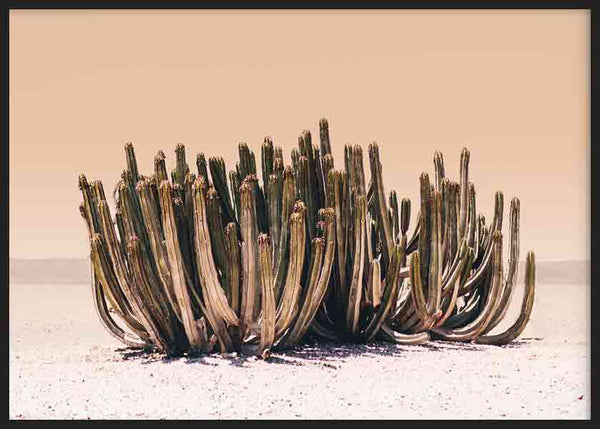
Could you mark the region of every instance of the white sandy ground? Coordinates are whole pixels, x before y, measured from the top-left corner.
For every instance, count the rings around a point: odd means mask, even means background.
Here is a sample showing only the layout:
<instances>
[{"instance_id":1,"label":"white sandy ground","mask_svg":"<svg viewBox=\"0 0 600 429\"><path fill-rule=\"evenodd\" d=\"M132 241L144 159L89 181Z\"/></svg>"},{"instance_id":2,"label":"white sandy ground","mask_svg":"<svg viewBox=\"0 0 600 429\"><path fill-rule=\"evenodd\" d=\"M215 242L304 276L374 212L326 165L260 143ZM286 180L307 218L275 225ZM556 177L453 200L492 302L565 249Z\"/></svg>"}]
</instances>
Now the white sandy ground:
<instances>
[{"instance_id":1,"label":"white sandy ground","mask_svg":"<svg viewBox=\"0 0 600 429\"><path fill-rule=\"evenodd\" d=\"M423 346L397 346L392 344L307 346L285 353L278 353L268 362L252 358L223 358L218 355L190 360L185 358L168 361L127 350L104 330L95 314L89 285L53 285L11 284L10 289L10 391L9 418L14 419L161 419L246 418L456 419L590 419L589 285L554 284L538 285L532 320L519 341L505 347L433 342ZM522 283L519 284L512 310L520 305ZM507 324L515 316L511 310Z\"/></svg>"}]
</instances>

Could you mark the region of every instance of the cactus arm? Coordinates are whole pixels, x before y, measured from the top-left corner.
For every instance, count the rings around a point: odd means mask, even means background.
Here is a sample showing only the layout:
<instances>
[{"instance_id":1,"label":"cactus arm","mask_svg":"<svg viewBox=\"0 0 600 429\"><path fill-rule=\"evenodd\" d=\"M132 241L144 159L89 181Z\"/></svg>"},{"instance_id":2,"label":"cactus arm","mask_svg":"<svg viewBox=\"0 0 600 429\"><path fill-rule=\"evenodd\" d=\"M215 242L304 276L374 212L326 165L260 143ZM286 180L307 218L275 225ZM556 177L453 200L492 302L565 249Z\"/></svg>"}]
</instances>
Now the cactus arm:
<instances>
[{"instance_id":1,"label":"cactus arm","mask_svg":"<svg viewBox=\"0 0 600 429\"><path fill-rule=\"evenodd\" d=\"M237 223L227 180L227 175L225 163L222 157L209 157L209 164L212 182L220 198L220 202L223 209L224 218L223 223L235 222ZM205 176L206 183L208 183L208 178Z\"/></svg>"},{"instance_id":2,"label":"cactus arm","mask_svg":"<svg viewBox=\"0 0 600 429\"><path fill-rule=\"evenodd\" d=\"M257 291L258 273L258 256L257 241L258 231L256 216L254 209L252 189L249 183L244 182L240 188L240 198L242 210L241 215L241 225L242 245L241 249L242 267L242 290L241 295L242 299L240 316L241 320L241 329L242 339L249 332L254 316L255 295L259 292Z\"/></svg>"},{"instance_id":3,"label":"cactus arm","mask_svg":"<svg viewBox=\"0 0 600 429\"><path fill-rule=\"evenodd\" d=\"M280 225L279 241L276 246L277 247L275 263L275 292L276 302L279 302L282 290L287 274L287 270L289 262L289 256L288 245L290 238L290 217L294 209L295 195L295 187L293 173L292 169L288 165L283 172L283 178L282 197L280 217L279 221Z\"/></svg>"},{"instance_id":4,"label":"cactus arm","mask_svg":"<svg viewBox=\"0 0 600 429\"><path fill-rule=\"evenodd\" d=\"M135 336L120 328L111 316L105 300L105 296L103 288L95 274L93 267L91 272L93 289L92 290L93 294L95 307L99 318L104 326L110 334L128 347L137 348L146 348L149 344Z\"/></svg>"},{"instance_id":5,"label":"cactus arm","mask_svg":"<svg viewBox=\"0 0 600 429\"><path fill-rule=\"evenodd\" d=\"M189 290L191 285L187 284L181 251L178 238L172 201L172 187L168 181L164 181L160 184L159 191L161 202L165 238L170 265L171 275L178 302L182 315L184 329L192 352L201 352L204 346L203 339L197 326L194 317L190 300Z\"/></svg>"},{"instance_id":6,"label":"cactus arm","mask_svg":"<svg viewBox=\"0 0 600 429\"><path fill-rule=\"evenodd\" d=\"M298 338L302 338L313 322L315 322L315 317L319 309L327 291L331 276L335 251L335 234L333 226L334 212L330 207L329 209L322 209L323 222L325 223L325 233L326 241L325 248L325 253L319 278L315 291L309 302L310 305Z\"/></svg>"},{"instance_id":7,"label":"cactus arm","mask_svg":"<svg viewBox=\"0 0 600 429\"><path fill-rule=\"evenodd\" d=\"M282 340L286 347L295 344L299 341L302 330L311 312L311 302L314 297L323 261L324 242L322 238L315 238L312 242L309 273L308 278L308 284L305 290L298 316L294 322L287 338Z\"/></svg>"},{"instance_id":8,"label":"cactus arm","mask_svg":"<svg viewBox=\"0 0 600 429\"><path fill-rule=\"evenodd\" d=\"M455 308L460 288L466 281L470 267L474 259L474 253L472 249L467 250L466 241L467 240L463 239L463 246L461 246L461 252L460 262L455 274L448 281L448 285L451 286L452 294L449 302L442 315L435 325L435 327L441 327L451 315Z\"/></svg>"},{"instance_id":9,"label":"cactus arm","mask_svg":"<svg viewBox=\"0 0 600 429\"><path fill-rule=\"evenodd\" d=\"M100 234L95 234L91 242L91 257L95 272L98 278L99 282L103 285L105 294L109 299L113 308L118 315L122 317L127 326L144 341L149 341L150 338L146 328L143 323L143 320L138 320L139 314L134 312L134 303L127 300L126 296L120 287L113 270L110 262L110 258L106 250Z\"/></svg>"},{"instance_id":10,"label":"cactus arm","mask_svg":"<svg viewBox=\"0 0 600 429\"><path fill-rule=\"evenodd\" d=\"M193 188L194 194L194 240L198 267L204 299L204 304L213 315L213 319L220 319L228 326L232 325L236 327L239 323L238 317L228 304L227 298L220 284L211 244L211 238L209 230L209 223L207 217L206 199L205 190L206 184L203 178L199 177L194 184ZM218 337L226 337L225 332L223 335ZM216 334L215 325L213 328Z\"/></svg>"},{"instance_id":11,"label":"cactus arm","mask_svg":"<svg viewBox=\"0 0 600 429\"><path fill-rule=\"evenodd\" d=\"M276 339L280 338L285 332L293 321L296 315L298 308L298 301L301 291L300 280L305 259L306 251L306 229L305 225L306 221L306 208L302 202L298 201L294 209L294 213L290 217L291 228L290 251L290 263L287 274L286 280L279 305L277 309L277 317L275 329L275 335Z\"/></svg>"},{"instance_id":12,"label":"cactus arm","mask_svg":"<svg viewBox=\"0 0 600 429\"><path fill-rule=\"evenodd\" d=\"M378 337L382 339L396 344L403 345L414 345L423 344L429 341L430 337L429 333L425 332L418 333L414 334L405 334L394 331L391 327L384 323L381 328L378 332Z\"/></svg>"},{"instance_id":13,"label":"cactus arm","mask_svg":"<svg viewBox=\"0 0 600 429\"><path fill-rule=\"evenodd\" d=\"M529 252L527 256L525 282L525 291L520 314L516 321L507 329L503 332L495 335L484 335L475 339L476 343L484 344L503 345L507 344L516 339L524 330L530 318L532 312L535 295L535 257L533 252Z\"/></svg>"},{"instance_id":14,"label":"cactus arm","mask_svg":"<svg viewBox=\"0 0 600 429\"><path fill-rule=\"evenodd\" d=\"M230 222L225 229L225 241L227 256L227 269L226 273L230 290L230 305L233 311L238 315L240 314L240 266L241 262L240 247L237 238L238 234L236 222Z\"/></svg>"},{"instance_id":15,"label":"cactus arm","mask_svg":"<svg viewBox=\"0 0 600 429\"><path fill-rule=\"evenodd\" d=\"M520 204L518 198L514 198L511 202L510 219L510 239L509 262L508 272L503 291L497 310L486 328L482 333L484 335L491 331L502 321L505 316L511 300L517 275L519 255L519 226Z\"/></svg>"},{"instance_id":16,"label":"cactus arm","mask_svg":"<svg viewBox=\"0 0 600 429\"><path fill-rule=\"evenodd\" d=\"M272 251L269 239L265 233L258 236L260 281L262 290L262 315L261 326L260 345L256 353L264 358L268 357L271 348L275 340L275 299L273 285L274 279L271 260L271 255Z\"/></svg>"},{"instance_id":17,"label":"cactus arm","mask_svg":"<svg viewBox=\"0 0 600 429\"><path fill-rule=\"evenodd\" d=\"M435 184L436 188L435 189L441 192L442 185L441 183L445 176L445 172L443 155L441 151L434 151L434 158L435 180Z\"/></svg>"},{"instance_id":18,"label":"cactus arm","mask_svg":"<svg viewBox=\"0 0 600 429\"><path fill-rule=\"evenodd\" d=\"M355 246L356 251L353 257L353 266L347 306L346 323L347 330L354 336L358 334L358 326L361 298L363 286L363 274L365 254L364 255L365 247L364 243L365 239L365 197L361 195L357 198L354 217L354 224Z\"/></svg>"},{"instance_id":19,"label":"cactus arm","mask_svg":"<svg viewBox=\"0 0 600 429\"><path fill-rule=\"evenodd\" d=\"M148 230L148 234L151 248L151 254L155 260L160 280L164 291L169 302L179 321L182 321L180 308L177 301L169 268L169 263L166 248L161 236L161 228L158 221L160 216L156 211L155 206L151 199L148 182L142 180L136 187L142 210L142 215Z\"/></svg>"},{"instance_id":20,"label":"cactus arm","mask_svg":"<svg viewBox=\"0 0 600 429\"><path fill-rule=\"evenodd\" d=\"M481 311L474 321L463 327L454 329L440 328L433 329L433 332L442 339L450 341L470 341L480 334L490 321L497 304L502 285L501 284L501 255L499 251L494 251L494 258L493 273L490 290L487 295L486 300ZM495 248L501 241L501 233L497 231L494 233L493 244Z\"/></svg>"},{"instance_id":21,"label":"cactus arm","mask_svg":"<svg viewBox=\"0 0 600 429\"><path fill-rule=\"evenodd\" d=\"M387 284L385 288L381 303L377 309L376 313L369 323L363 334L367 342L373 340L383 324L386 320L392 308L392 304L396 301L399 288L399 282L397 277L397 273L401 265L404 258L403 253L404 249L399 245L395 247L385 280ZM375 270L376 275L379 275L378 270Z\"/></svg>"},{"instance_id":22,"label":"cactus arm","mask_svg":"<svg viewBox=\"0 0 600 429\"><path fill-rule=\"evenodd\" d=\"M377 215L377 222L380 223L380 230L382 234L382 239L384 243L383 249L384 251L384 267L390 263L391 257L394 251L394 241L389 219L387 215L388 212L386 202L385 193L382 176L382 166L380 161L378 144L375 142L369 145L369 153L371 172L371 179L373 184L374 194L376 199Z\"/></svg>"},{"instance_id":23,"label":"cactus arm","mask_svg":"<svg viewBox=\"0 0 600 429\"><path fill-rule=\"evenodd\" d=\"M466 234L469 199L469 189L468 172L470 153L466 147L462 149L460 163L460 205L458 229L458 241L462 240Z\"/></svg>"}]
</instances>

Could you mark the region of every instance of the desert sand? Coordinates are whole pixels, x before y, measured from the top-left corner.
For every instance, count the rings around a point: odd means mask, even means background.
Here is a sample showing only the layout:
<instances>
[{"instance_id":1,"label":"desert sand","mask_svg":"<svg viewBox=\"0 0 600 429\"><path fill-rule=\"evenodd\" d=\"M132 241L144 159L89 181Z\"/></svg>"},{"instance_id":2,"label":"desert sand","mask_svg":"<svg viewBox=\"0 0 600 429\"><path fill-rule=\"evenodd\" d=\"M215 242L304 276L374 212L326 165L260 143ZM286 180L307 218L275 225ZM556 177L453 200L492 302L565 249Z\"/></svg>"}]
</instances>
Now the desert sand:
<instances>
[{"instance_id":1,"label":"desert sand","mask_svg":"<svg viewBox=\"0 0 600 429\"><path fill-rule=\"evenodd\" d=\"M89 284L10 284L10 315L9 418L14 419L284 419L363 419L590 419L590 315L589 284L538 284L532 320L519 340L506 347L434 342L421 346L400 346L384 343L368 345L308 345L283 353L275 353L269 362L250 357L223 357L216 355L193 359L184 358L169 360L127 349L104 330L95 313ZM521 282L505 323L511 323L520 304Z\"/></svg>"}]
</instances>

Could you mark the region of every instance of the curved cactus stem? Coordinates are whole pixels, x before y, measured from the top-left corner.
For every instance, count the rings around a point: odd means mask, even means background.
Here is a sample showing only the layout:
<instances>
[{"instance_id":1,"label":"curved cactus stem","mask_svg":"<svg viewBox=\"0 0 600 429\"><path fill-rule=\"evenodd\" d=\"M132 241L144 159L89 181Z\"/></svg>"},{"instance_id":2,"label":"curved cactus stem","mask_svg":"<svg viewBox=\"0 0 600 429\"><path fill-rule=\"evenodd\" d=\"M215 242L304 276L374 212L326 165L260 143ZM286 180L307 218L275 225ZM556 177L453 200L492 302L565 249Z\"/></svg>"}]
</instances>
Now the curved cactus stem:
<instances>
[{"instance_id":1,"label":"curved cactus stem","mask_svg":"<svg viewBox=\"0 0 600 429\"><path fill-rule=\"evenodd\" d=\"M481 336L475 339L476 343L484 344L503 345L507 344L516 339L524 330L530 318L532 312L535 295L535 257L533 252L528 252L525 273L525 291L520 314L516 321L507 329L503 332L498 334Z\"/></svg>"},{"instance_id":2,"label":"curved cactus stem","mask_svg":"<svg viewBox=\"0 0 600 429\"><path fill-rule=\"evenodd\" d=\"M374 196L376 199L376 217L382 237L383 244L384 268L390 263L391 257L394 250L394 241L389 219L386 213L388 213L382 175L382 166L380 161L378 144L375 142L369 145L369 153L371 173L371 179L373 184Z\"/></svg>"},{"instance_id":3,"label":"curved cactus stem","mask_svg":"<svg viewBox=\"0 0 600 429\"><path fill-rule=\"evenodd\" d=\"M103 288L95 274L94 270L92 265L91 273L92 283L92 292L93 294L95 307L99 318L104 326L110 334L128 347L137 348L146 348L152 345L151 344L142 340L136 335L131 334L120 327L117 324L110 314L105 298Z\"/></svg>"},{"instance_id":4,"label":"curved cactus stem","mask_svg":"<svg viewBox=\"0 0 600 429\"><path fill-rule=\"evenodd\" d=\"M295 318L298 310L297 305L301 290L300 279L305 260L306 232L305 224L306 218L306 206L299 200L294 208L294 212L290 217L291 230L290 247L290 263L288 268L286 280L277 310L275 333L276 340L282 336L289 327Z\"/></svg>"},{"instance_id":5,"label":"curved cactus stem","mask_svg":"<svg viewBox=\"0 0 600 429\"><path fill-rule=\"evenodd\" d=\"M289 166L284 169L283 174L282 196L280 217L278 220L280 223L279 231L280 230L278 243L276 243L274 271L275 279L275 294L276 302L279 303L282 289L286 279L290 253L288 250L288 246L290 238L290 217L294 209L296 191L295 190L294 178L292 169Z\"/></svg>"},{"instance_id":6,"label":"curved cactus stem","mask_svg":"<svg viewBox=\"0 0 600 429\"><path fill-rule=\"evenodd\" d=\"M404 250L402 245L395 246L395 247L386 277L385 281L387 286L384 289L384 293L381 304L377 309L376 313L367 326L364 331L363 336L367 342L373 340L383 324L387 319L393 303L397 298L399 287L399 282L397 277L397 273L401 265L404 258L403 254Z\"/></svg>"},{"instance_id":7,"label":"curved cactus stem","mask_svg":"<svg viewBox=\"0 0 600 429\"><path fill-rule=\"evenodd\" d=\"M408 334L400 333L395 331L390 327L384 323L381 328L378 332L378 337L384 340L392 342L401 345L413 345L424 344L430 340L430 335L428 332L424 332L413 334Z\"/></svg>"},{"instance_id":8,"label":"curved cactus stem","mask_svg":"<svg viewBox=\"0 0 600 429\"><path fill-rule=\"evenodd\" d=\"M501 289L501 252L494 250L494 259L493 274L491 282L491 286L489 291L483 308L475 320L467 325L456 329L440 328L433 329L433 332L442 339L450 341L470 341L479 335L488 324L496 307ZM494 247L501 245L501 233L495 230L493 241Z\"/></svg>"},{"instance_id":9,"label":"curved cactus stem","mask_svg":"<svg viewBox=\"0 0 600 429\"><path fill-rule=\"evenodd\" d=\"M147 226L148 233L151 249L151 254L155 261L162 287L174 313L180 322L182 322L181 310L177 301L169 267L169 263L166 246L162 237L162 229L158 222L160 215L156 210L156 205L153 203L149 188L149 181L140 181L136 187L142 210L142 215Z\"/></svg>"},{"instance_id":10,"label":"curved cactus stem","mask_svg":"<svg viewBox=\"0 0 600 429\"><path fill-rule=\"evenodd\" d=\"M241 296L242 298L240 316L241 322L240 326L242 339L246 337L254 320L256 297L258 293L259 280L258 265L258 250L257 246L258 228L256 218L252 188L249 183L245 182L240 186L240 198L242 210L240 223L241 227L242 244L241 249L242 271L242 289Z\"/></svg>"},{"instance_id":11,"label":"curved cactus stem","mask_svg":"<svg viewBox=\"0 0 600 429\"><path fill-rule=\"evenodd\" d=\"M364 195L359 195L355 203L354 224L354 230L355 246L356 252L353 257L353 266L350 286L349 291L346 318L346 326L349 333L355 337L358 333L358 326L360 307L363 285L363 274L365 255L365 218L366 204Z\"/></svg>"},{"instance_id":12,"label":"curved cactus stem","mask_svg":"<svg viewBox=\"0 0 600 429\"><path fill-rule=\"evenodd\" d=\"M493 243L490 243L486 249L484 254L482 263L481 264L468 279L463 288L459 291L459 295L463 295L472 291L476 287L484 280L485 276L493 264L492 263L494 247Z\"/></svg>"},{"instance_id":13,"label":"curved cactus stem","mask_svg":"<svg viewBox=\"0 0 600 429\"><path fill-rule=\"evenodd\" d=\"M411 294L414 309L417 320L427 321L429 319L429 315L427 307L427 302L424 295L424 288L422 282L421 271L421 258L419 252L414 252L411 256L409 264L410 268ZM406 321L407 326L411 324Z\"/></svg>"},{"instance_id":14,"label":"curved cactus stem","mask_svg":"<svg viewBox=\"0 0 600 429\"><path fill-rule=\"evenodd\" d=\"M230 305L233 311L239 316L240 314L240 279L241 253L239 244L237 239L238 233L237 224L234 222L230 222L225 229L225 245L227 257L227 268L226 273L227 279L230 289Z\"/></svg>"},{"instance_id":15,"label":"curved cactus stem","mask_svg":"<svg viewBox=\"0 0 600 429\"><path fill-rule=\"evenodd\" d=\"M167 181L163 181L160 185L159 190L161 202L165 238L170 265L169 266L179 307L181 310L184 329L189 342L191 352L201 352L206 347L195 320L190 299L190 286L187 281L176 227L175 218L172 201L172 189L171 184Z\"/></svg>"},{"instance_id":16,"label":"curved cactus stem","mask_svg":"<svg viewBox=\"0 0 600 429\"><path fill-rule=\"evenodd\" d=\"M459 265L455 275L448 280L448 285L451 286L452 294L443 314L437 322L436 321L435 327L441 327L454 311L460 287L466 282L470 267L474 259L474 251L470 248L466 251L461 250L461 256ZM466 249L466 241L464 238L463 243Z\"/></svg>"},{"instance_id":17,"label":"curved cactus stem","mask_svg":"<svg viewBox=\"0 0 600 429\"><path fill-rule=\"evenodd\" d=\"M287 347L298 342L300 338L300 333L305 324L310 312L310 302L314 297L323 261L324 242L322 238L315 238L312 242L312 246L310 260L310 267L308 277L308 283L305 287L301 306L290 330L286 336L282 341Z\"/></svg>"},{"instance_id":18,"label":"curved cactus stem","mask_svg":"<svg viewBox=\"0 0 600 429\"><path fill-rule=\"evenodd\" d=\"M272 250L269 238L265 233L258 236L260 280L262 293L262 317L261 324L260 345L256 353L264 358L267 358L275 340L275 299L273 287L274 281L271 259L271 254Z\"/></svg>"},{"instance_id":19,"label":"curved cactus stem","mask_svg":"<svg viewBox=\"0 0 600 429\"><path fill-rule=\"evenodd\" d=\"M519 226L520 204L518 198L514 198L511 202L510 221L510 242L509 265L508 272L499 304L497 310L486 328L481 334L486 334L496 327L503 319L510 304L516 280L518 268L519 252Z\"/></svg>"},{"instance_id":20,"label":"curved cactus stem","mask_svg":"<svg viewBox=\"0 0 600 429\"><path fill-rule=\"evenodd\" d=\"M333 208L321 209L321 216L324 222L325 240L325 252L318 280L312 293L308 292L304 305L298 318L298 321L285 345L296 344L301 339L312 324L317 323L314 319L323 300L329 284L333 264L335 248L335 234L333 226L334 216Z\"/></svg>"},{"instance_id":21,"label":"curved cactus stem","mask_svg":"<svg viewBox=\"0 0 600 429\"><path fill-rule=\"evenodd\" d=\"M194 239L198 268L204 301L204 305L206 309L209 322L218 339L222 352L226 353L232 349L232 341L226 329L230 326L239 326L239 320L236 314L230 307L225 293L221 287L213 254L207 216L205 189L206 185L203 178L199 177L194 184L193 188L194 196Z\"/></svg>"},{"instance_id":22,"label":"curved cactus stem","mask_svg":"<svg viewBox=\"0 0 600 429\"><path fill-rule=\"evenodd\" d=\"M209 165L212 183L217 192L220 199L221 206L223 209L224 223L237 222L228 184L225 163L222 157L209 157ZM208 177L204 177L207 184L208 182Z\"/></svg>"},{"instance_id":23,"label":"curved cactus stem","mask_svg":"<svg viewBox=\"0 0 600 429\"><path fill-rule=\"evenodd\" d=\"M128 327L134 333L146 344L150 344L151 340L145 327L136 319L131 314L126 308L129 306L124 297L119 297L120 290L115 289L118 287L115 279L108 280L109 276L107 268L107 257L103 248L101 239L96 234L91 241L91 249L90 254L93 270L93 277L102 288L101 292L96 290L95 297L98 301L100 295L107 298L116 314L118 314ZM101 318L111 332L120 332L111 325L115 324L109 314L104 315L100 314ZM97 310L108 311L105 307L97 307ZM107 306L103 302L102 306Z\"/></svg>"}]
</instances>

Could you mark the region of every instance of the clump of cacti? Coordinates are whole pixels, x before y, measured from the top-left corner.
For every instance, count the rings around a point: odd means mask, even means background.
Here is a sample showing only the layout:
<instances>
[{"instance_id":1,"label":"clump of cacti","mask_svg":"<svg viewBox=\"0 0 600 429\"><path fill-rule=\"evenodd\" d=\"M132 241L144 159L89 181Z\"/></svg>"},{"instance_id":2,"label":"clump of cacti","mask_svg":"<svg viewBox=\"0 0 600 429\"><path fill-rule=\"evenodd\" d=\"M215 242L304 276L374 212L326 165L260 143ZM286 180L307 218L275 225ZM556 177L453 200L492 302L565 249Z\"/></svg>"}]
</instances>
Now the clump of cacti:
<instances>
[{"instance_id":1,"label":"clump of cacti","mask_svg":"<svg viewBox=\"0 0 600 429\"><path fill-rule=\"evenodd\" d=\"M169 355L208 353L218 348L223 353L249 351L267 358L271 350L292 347L311 337L330 341L363 342L382 340L403 344L420 344L432 339L502 345L518 337L529 320L534 299L535 263L533 252L527 254L524 297L520 315L513 325L499 334L489 334L503 319L513 296L519 257L519 199L512 199L510 210L508 270L504 271L502 232L504 194L496 192L494 218L487 227L484 216L477 213L475 189L468 176L469 150L462 150L458 183L446 177L442 153L435 152L433 184L427 172L420 175L420 205L415 229L409 234L411 200L385 193L378 144L369 145L370 181L366 180L361 146L345 146L343 168L336 169L331 151L328 122L320 120L320 146L313 145L310 132L304 130L291 154L291 165L285 165L283 151L267 137L261 148L261 181L257 175L255 155L244 142L239 145L239 161L229 174L221 157L196 156L196 174L189 169L183 145L177 145L175 169L168 175L162 151L155 156L153 174L140 175L132 144L125 145L127 165L114 191L117 212L112 218L101 182L88 182L82 174L78 182L84 198L80 210L88 228L91 250L93 296L99 317L111 333L128 346L150 348Z\"/></svg>"}]
</instances>

